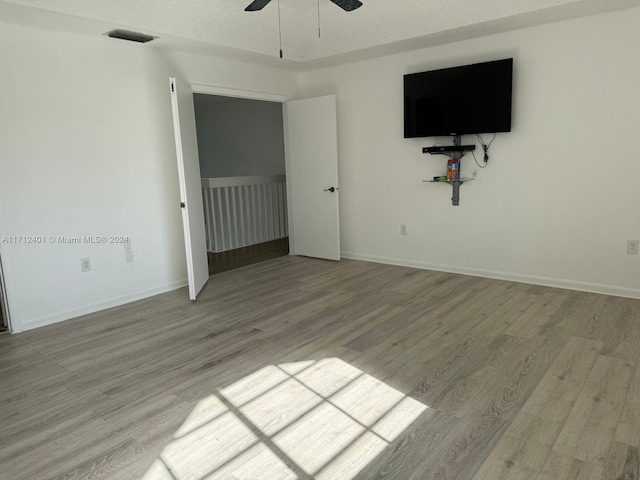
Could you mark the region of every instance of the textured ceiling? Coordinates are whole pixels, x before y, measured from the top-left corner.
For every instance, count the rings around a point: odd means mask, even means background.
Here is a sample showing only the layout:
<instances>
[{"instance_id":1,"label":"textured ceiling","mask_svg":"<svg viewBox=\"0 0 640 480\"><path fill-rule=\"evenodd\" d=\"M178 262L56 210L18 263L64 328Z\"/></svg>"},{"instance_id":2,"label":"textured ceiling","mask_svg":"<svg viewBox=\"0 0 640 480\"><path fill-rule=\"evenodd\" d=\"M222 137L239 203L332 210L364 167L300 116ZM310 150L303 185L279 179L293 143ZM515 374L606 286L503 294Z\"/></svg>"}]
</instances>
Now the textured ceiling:
<instances>
[{"instance_id":1,"label":"textured ceiling","mask_svg":"<svg viewBox=\"0 0 640 480\"><path fill-rule=\"evenodd\" d=\"M244 12L251 0L0 0L0 21L49 29L93 35L99 35L114 28L130 29L160 37L147 47L227 56L264 65L294 68L310 68L460 40L605 11L640 5L640 0L363 0L363 6L352 12L345 12L327 0L280 0L280 15L284 60L279 59L278 0L274 0L260 12ZM318 38L318 22L321 34Z\"/></svg>"}]
</instances>

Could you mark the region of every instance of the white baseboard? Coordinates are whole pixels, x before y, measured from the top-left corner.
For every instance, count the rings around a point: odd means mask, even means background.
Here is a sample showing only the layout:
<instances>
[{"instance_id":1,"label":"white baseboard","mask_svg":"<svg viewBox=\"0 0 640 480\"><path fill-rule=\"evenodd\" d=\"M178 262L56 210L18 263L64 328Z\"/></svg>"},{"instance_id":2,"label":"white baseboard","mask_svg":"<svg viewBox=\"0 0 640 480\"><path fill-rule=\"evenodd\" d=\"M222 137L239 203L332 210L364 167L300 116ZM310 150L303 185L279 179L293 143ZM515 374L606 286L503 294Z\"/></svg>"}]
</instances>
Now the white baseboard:
<instances>
[{"instance_id":1,"label":"white baseboard","mask_svg":"<svg viewBox=\"0 0 640 480\"><path fill-rule=\"evenodd\" d=\"M450 265L436 264L427 262L369 255L342 251L341 258L367 261L377 263L409 267L488 278L566 289L631 298L640 298L640 289L636 289L619 286L545 277L518 274Z\"/></svg>"},{"instance_id":2,"label":"white baseboard","mask_svg":"<svg viewBox=\"0 0 640 480\"><path fill-rule=\"evenodd\" d=\"M25 331L64 321L69 319L125 304L178 289L187 286L187 278L183 279L133 293L107 299L94 303L26 320L22 321L22 331Z\"/></svg>"}]
</instances>

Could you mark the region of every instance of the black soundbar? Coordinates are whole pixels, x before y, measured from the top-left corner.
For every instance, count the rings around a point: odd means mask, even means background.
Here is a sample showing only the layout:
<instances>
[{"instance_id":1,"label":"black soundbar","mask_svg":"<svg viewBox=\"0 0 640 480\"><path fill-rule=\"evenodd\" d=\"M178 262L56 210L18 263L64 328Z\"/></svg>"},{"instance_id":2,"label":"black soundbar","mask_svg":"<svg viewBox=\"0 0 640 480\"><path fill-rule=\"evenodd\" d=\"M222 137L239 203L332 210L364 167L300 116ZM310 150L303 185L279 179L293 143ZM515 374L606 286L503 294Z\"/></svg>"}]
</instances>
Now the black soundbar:
<instances>
[{"instance_id":1,"label":"black soundbar","mask_svg":"<svg viewBox=\"0 0 640 480\"><path fill-rule=\"evenodd\" d=\"M472 151L476 149L476 145L461 145L459 146L441 146L423 147L423 153L435 154L439 153L454 152L459 152Z\"/></svg>"}]
</instances>

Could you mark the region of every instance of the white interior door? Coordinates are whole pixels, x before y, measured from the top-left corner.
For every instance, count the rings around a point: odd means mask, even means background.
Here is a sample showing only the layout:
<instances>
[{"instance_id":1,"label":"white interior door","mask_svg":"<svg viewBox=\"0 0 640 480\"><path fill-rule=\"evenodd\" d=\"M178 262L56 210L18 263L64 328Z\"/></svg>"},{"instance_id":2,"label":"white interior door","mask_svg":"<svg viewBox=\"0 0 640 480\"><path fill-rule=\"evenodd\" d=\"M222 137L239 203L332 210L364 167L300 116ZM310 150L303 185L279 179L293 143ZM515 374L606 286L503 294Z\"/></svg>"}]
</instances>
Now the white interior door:
<instances>
[{"instance_id":1,"label":"white interior door","mask_svg":"<svg viewBox=\"0 0 640 480\"><path fill-rule=\"evenodd\" d=\"M289 187L290 239L290 250L292 254L335 260L340 260L337 143L336 99L334 95L291 101L284 103L285 148L287 165L287 182Z\"/></svg>"},{"instance_id":2,"label":"white interior door","mask_svg":"<svg viewBox=\"0 0 640 480\"><path fill-rule=\"evenodd\" d=\"M193 98L191 88L185 83L179 81L174 78L170 78L170 87L177 158L183 226L185 241L189 294L190 300L195 300L197 295L209 278L205 235L204 212L202 195Z\"/></svg>"}]
</instances>

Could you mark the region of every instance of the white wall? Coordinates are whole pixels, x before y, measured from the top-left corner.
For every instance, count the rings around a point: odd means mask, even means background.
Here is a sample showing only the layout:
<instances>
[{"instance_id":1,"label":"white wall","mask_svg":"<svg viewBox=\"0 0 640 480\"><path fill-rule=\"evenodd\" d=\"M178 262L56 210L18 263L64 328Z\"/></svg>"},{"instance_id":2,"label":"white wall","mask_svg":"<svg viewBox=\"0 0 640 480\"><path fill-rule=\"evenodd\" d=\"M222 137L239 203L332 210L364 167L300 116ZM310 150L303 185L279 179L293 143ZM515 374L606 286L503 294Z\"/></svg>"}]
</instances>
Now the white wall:
<instances>
[{"instance_id":1,"label":"white wall","mask_svg":"<svg viewBox=\"0 0 640 480\"><path fill-rule=\"evenodd\" d=\"M14 331L36 327L179 287L186 283L185 255L180 212L168 78L172 74L194 83L286 95L296 95L297 75L223 60L177 54L168 56L141 45L111 39L50 32L0 24L0 60L3 92L0 98L0 236L39 235L128 235L132 240L134 263L125 263L123 245L10 244L0 243ZM91 257L92 272L80 273L81 257Z\"/></svg>"},{"instance_id":2,"label":"white wall","mask_svg":"<svg viewBox=\"0 0 640 480\"><path fill-rule=\"evenodd\" d=\"M196 105L196 118L198 134L198 147L202 178L210 178L261 175L281 175L285 173L282 103L241 99L234 99L230 101L206 105Z\"/></svg>"},{"instance_id":3,"label":"white wall","mask_svg":"<svg viewBox=\"0 0 640 480\"><path fill-rule=\"evenodd\" d=\"M331 68L307 72L301 75L301 96L338 95L339 160L342 248L343 256L640 297L640 257L626 255L626 240L640 238L640 160L636 143L640 120L640 7ZM402 76L409 73L507 57L515 57L513 132L498 135L490 151L491 160L485 171L475 167L471 156L463 159L463 174L477 173L477 180L462 185L460 207L451 206L449 185L420 183L445 172L446 157L422 155L421 147L434 144L434 139L403 139ZM409 236L399 236L399 224L407 223ZM473 142L473 136L466 136L463 143Z\"/></svg>"}]
</instances>

